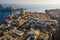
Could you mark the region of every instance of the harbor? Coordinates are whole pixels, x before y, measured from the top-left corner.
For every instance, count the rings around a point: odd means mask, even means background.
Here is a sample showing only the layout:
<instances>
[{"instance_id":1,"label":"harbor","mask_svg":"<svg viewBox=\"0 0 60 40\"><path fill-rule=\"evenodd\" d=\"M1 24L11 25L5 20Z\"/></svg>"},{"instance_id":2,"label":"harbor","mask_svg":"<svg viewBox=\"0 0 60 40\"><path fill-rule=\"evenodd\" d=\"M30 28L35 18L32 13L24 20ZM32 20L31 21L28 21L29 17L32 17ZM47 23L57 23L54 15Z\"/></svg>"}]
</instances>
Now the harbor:
<instances>
[{"instance_id":1,"label":"harbor","mask_svg":"<svg viewBox=\"0 0 60 40\"><path fill-rule=\"evenodd\" d=\"M4 17L2 21L0 21L0 40L53 40L57 39L56 36L57 36L56 31L57 33L57 28L59 24L58 23L58 19L57 18L59 17L54 17L54 15L55 14L51 15L47 13L51 13L50 12L46 10L46 12L44 13L32 12L28 12L24 11L28 9L23 8L16 8L15 6L11 6L10 9L8 6L8 9L5 7L1 5L0 7L0 11L3 12L10 12L10 15L5 17ZM17 11L21 12L18 14L13 14ZM54 12L53 10L52 12ZM3 9L2 10L2 8L3 8ZM58 31L59 31L59 30L58 29Z\"/></svg>"}]
</instances>

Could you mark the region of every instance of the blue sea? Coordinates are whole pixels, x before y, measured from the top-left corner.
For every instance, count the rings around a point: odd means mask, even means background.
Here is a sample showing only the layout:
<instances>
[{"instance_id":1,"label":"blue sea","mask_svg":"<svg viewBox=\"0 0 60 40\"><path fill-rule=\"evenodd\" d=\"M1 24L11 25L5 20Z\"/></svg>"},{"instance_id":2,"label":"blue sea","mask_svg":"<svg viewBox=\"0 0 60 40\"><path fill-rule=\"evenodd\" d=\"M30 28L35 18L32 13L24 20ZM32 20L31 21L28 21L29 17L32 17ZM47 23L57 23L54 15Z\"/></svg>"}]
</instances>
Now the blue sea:
<instances>
[{"instance_id":1,"label":"blue sea","mask_svg":"<svg viewBox=\"0 0 60 40\"><path fill-rule=\"evenodd\" d=\"M60 9L60 4L28 4L30 5L26 4L1 4L6 7L15 6L18 8L24 8L28 9L24 11L29 12L45 12L46 8L47 10L54 9ZM10 15L10 12L0 12L0 20L1 20L6 16Z\"/></svg>"}]
</instances>

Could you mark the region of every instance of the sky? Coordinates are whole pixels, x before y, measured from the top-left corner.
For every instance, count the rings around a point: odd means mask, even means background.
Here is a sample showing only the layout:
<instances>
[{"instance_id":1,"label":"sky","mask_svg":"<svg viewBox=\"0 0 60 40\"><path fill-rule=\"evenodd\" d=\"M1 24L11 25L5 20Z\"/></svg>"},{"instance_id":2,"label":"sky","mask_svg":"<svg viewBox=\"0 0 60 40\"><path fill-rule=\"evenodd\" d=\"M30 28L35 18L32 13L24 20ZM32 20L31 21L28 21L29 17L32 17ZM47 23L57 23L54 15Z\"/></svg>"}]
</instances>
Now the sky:
<instances>
[{"instance_id":1,"label":"sky","mask_svg":"<svg viewBox=\"0 0 60 40\"><path fill-rule=\"evenodd\" d=\"M60 4L60 0L0 0L0 4Z\"/></svg>"}]
</instances>

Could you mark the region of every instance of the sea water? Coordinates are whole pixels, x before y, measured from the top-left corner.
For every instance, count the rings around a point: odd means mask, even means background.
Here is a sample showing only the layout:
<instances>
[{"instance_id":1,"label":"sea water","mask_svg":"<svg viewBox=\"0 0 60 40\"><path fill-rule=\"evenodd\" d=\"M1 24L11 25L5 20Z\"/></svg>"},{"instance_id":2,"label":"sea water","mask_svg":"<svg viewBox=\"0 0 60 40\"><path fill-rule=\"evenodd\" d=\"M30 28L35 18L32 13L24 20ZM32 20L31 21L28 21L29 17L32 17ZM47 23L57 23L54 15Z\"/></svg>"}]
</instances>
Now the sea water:
<instances>
[{"instance_id":1,"label":"sea water","mask_svg":"<svg viewBox=\"0 0 60 40\"><path fill-rule=\"evenodd\" d=\"M15 6L18 8L25 8L28 9L24 11L28 12L45 12L46 8L47 10L54 9L60 9L60 4L1 4L6 7ZM10 12L0 12L0 20L4 19L4 17L10 15Z\"/></svg>"}]
</instances>

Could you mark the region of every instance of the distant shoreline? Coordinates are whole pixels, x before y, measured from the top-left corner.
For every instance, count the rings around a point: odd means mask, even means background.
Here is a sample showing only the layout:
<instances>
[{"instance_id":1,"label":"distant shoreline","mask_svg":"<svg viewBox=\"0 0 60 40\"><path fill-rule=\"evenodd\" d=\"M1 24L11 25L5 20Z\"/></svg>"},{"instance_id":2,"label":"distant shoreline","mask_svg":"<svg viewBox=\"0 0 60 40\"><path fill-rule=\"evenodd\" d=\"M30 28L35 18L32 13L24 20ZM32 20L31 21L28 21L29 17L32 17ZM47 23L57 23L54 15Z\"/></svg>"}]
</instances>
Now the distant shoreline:
<instances>
[{"instance_id":1,"label":"distant shoreline","mask_svg":"<svg viewBox=\"0 0 60 40\"><path fill-rule=\"evenodd\" d=\"M12 6L16 6L18 8L26 8L27 9L26 12L45 12L46 8L47 10L54 9L60 9L60 4L56 5L58 4L41 4L35 5L31 4L33 5L29 4L30 5L26 4L2 4L2 5L7 7Z\"/></svg>"}]
</instances>

